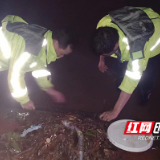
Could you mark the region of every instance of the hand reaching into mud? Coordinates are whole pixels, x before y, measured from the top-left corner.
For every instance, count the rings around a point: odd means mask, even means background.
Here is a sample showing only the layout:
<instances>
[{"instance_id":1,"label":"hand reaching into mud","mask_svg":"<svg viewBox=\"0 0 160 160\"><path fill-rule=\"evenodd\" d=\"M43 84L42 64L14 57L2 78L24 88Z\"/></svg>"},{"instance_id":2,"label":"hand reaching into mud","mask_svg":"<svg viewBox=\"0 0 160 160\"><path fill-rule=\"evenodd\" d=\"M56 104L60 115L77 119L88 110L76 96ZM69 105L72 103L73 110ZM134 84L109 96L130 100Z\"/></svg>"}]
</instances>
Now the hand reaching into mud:
<instances>
[{"instance_id":1,"label":"hand reaching into mud","mask_svg":"<svg viewBox=\"0 0 160 160\"><path fill-rule=\"evenodd\" d=\"M99 70L103 73L109 68L105 65L105 62L100 61L98 65Z\"/></svg>"},{"instance_id":2,"label":"hand reaching into mud","mask_svg":"<svg viewBox=\"0 0 160 160\"><path fill-rule=\"evenodd\" d=\"M60 92L52 88L48 88L47 92L46 90L47 94L48 94L52 97L55 102L60 103L65 103L66 101L65 96Z\"/></svg>"},{"instance_id":3,"label":"hand reaching into mud","mask_svg":"<svg viewBox=\"0 0 160 160\"><path fill-rule=\"evenodd\" d=\"M30 101L26 103L21 105L23 109L34 110L35 110L35 108L34 104L30 99Z\"/></svg>"},{"instance_id":4,"label":"hand reaching into mud","mask_svg":"<svg viewBox=\"0 0 160 160\"><path fill-rule=\"evenodd\" d=\"M106 121L110 121L114 119L118 116L118 115L119 114L114 111L109 111L102 113L99 117L101 120Z\"/></svg>"},{"instance_id":5,"label":"hand reaching into mud","mask_svg":"<svg viewBox=\"0 0 160 160\"><path fill-rule=\"evenodd\" d=\"M116 103L112 111L108 111L101 114L99 118L104 121L110 121L116 118L124 107L128 101L131 96L132 95L123 91L121 91L120 95L117 102Z\"/></svg>"},{"instance_id":6,"label":"hand reaching into mud","mask_svg":"<svg viewBox=\"0 0 160 160\"><path fill-rule=\"evenodd\" d=\"M100 58L100 60L98 66L99 70L103 73L109 68L105 65L105 57L101 55Z\"/></svg>"}]
</instances>

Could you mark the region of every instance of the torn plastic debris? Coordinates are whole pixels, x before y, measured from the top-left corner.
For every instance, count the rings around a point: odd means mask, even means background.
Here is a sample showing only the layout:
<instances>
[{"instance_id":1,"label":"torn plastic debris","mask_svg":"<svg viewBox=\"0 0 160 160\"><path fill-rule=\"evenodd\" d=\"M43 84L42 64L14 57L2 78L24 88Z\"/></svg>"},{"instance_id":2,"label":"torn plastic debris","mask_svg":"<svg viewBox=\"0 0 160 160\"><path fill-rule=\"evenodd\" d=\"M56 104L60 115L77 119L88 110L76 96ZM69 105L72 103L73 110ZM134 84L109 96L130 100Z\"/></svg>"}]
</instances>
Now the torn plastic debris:
<instances>
[{"instance_id":1,"label":"torn plastic debris","mask_svg":"<svg viewBox=\"0 0 160 160\"><path fill-rule=\"evenodd\" d=\"M40 125L36 126L32 126L26 130L24 130L22 134L21 133L20 137L25 137L27 133L31 132L35 130L39 130L38 129L43 127Z\"/></svg>"},{"instance_id":2,"label":"torn plastic debris","mask_svg":"<svg viewBox=\"0 0 160 160\"><path fill-rule=\"evenodd\" d=\"M29 112L25 113L18 113L18 116L22 117L26 118L25 117L29 115ZM13 112L12 110L11 112Z\"/></svg>"},{"instance_id":3,"label":"torn plastic debris","mask_svg":"<svg viewBox=\"0 0 160 160\"><path fill-rule=\"evenodd\" d=\"M79 160L83 160L83 156L84 144L84 138L83 134L81 130L75 126L70 122L66 120L63 120L62 122L65 127L66 125L66 127L71 129L72 130L76 130L78 137L78 144L79 156Z\"/></svg>"}]
</instances>

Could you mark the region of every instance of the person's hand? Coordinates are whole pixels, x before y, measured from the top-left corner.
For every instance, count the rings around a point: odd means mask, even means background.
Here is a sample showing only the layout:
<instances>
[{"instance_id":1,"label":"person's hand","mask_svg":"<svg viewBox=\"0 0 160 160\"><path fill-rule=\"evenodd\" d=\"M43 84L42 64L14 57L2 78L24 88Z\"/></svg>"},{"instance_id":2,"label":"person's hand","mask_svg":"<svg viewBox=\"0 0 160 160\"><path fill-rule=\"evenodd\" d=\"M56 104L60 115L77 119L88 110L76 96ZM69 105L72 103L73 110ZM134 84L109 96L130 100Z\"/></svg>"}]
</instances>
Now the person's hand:
<instances>
[{"instance_id":1,"label":"person's hand","mask_svg":"<svg viewBox=\"0 0 160 160\"><path fill-rule=\"evenodd\" d=\"M105 61L100 60L98 66L99 70L103 73L109 68L105 65Z\"/></svg>"},{"instance_id":2,"label":"person's hand","mask_svg":"<svg viewBox=\"0 0 160 160\"><path fill-rule=\"evenodd\" d=\"M48 88L46 92L52 97L55 102L60 103L65 103L66 101L65 96L60 92L52 88Z\"/></svg>"},{"instance_id":3,"label":"person's hand","mask_svg":"<svg viewBox=\"0 0 160 160\"><path fill-rule=\"evenodd\" d=\"M23 109L34 110L35 110L35 108L34 104L30 99L30 101L26 103L21 105Z\"/></svg>"},{"instance_id":4,"label":"person's hand","mask_svg":"<svg viewBox=\"0 0 160 160\"><path fill-rule=\"evenodd\" d=\"M102 120L105 121L110 121L114 119L118 116L118 113L114 111L108 111L103 113L98 117Z\"/></svg>"}]
</instances>

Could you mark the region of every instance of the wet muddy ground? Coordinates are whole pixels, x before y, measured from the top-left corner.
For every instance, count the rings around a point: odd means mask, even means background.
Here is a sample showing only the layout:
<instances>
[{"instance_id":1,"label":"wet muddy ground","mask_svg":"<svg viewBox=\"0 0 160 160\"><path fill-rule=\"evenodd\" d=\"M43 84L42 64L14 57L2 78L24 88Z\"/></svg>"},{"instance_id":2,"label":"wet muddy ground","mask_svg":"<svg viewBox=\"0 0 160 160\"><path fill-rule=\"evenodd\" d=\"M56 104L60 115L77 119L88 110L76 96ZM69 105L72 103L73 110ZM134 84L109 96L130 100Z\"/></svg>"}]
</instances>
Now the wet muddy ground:
<instances>
[{"instance_id":1,"label":"wet muddy ground","mask_svg":"<svg viewBox=\"0 0 160 160\"><path fill-rule=\"evenodd\" d=\"M92 116L97 115L106 110L112 109L118 97L119 93L116 87L116 76L111 70L118 61L110 58L107 61L110 72L102 74L98 69L98 57L94 56L89 46L90 37L98 22L102 17L108 13L108 11L122 7L126 5L143 6L148 6L154 8L154 10L160 13L158 5L158 1L154 0L152 2L140 1L136 0L133 2L129 0L113 0L108 1L104 0L98 1L85 0L77 1L70 0L66 1L58 0L41 2L36 0L31 3L27 1L9 0L7 1L1 2L0 9L0 20L9 14L14 14L20 16L30 23L36 23L45 27L51 30L55 28L63 27L69 25L77 31L77 35L79 42L74 51L73 54L58 60L49 66L52 72L52 78L56 89L62 91L65 95L67 99L66 104L62 105L53 104L52 100L42 91L41 92L29 72L26 75L26 83L29 91L29 95L36 105L37 110L43 110L52 112L56 112L58 110L64 111L73 110L78 112L85 111L87 116ZM141 106L139 102L139 96L140 94L138 89L135 90L131 98L116 120L122 119L145 120L160 121L160 97L159 99L160 91L160 78L158 75L156 86L152 94L149 102L145 106ZM7 72L0 72L0 106L1 114L3 114L3 110L8 109L11 111L20 107L18 103L13 100L9 92L7 84ZM143 153L131 153L122 151L122 156L123 160L138 160L143 158L147 160L160 160L160 141L155 141L152 149ZM1 115L0 122L0 133L5 133L19 127L19 124L15 121L4 120ZM160 74L160 65L158 71Z\"/></svg>"}]
</instances>

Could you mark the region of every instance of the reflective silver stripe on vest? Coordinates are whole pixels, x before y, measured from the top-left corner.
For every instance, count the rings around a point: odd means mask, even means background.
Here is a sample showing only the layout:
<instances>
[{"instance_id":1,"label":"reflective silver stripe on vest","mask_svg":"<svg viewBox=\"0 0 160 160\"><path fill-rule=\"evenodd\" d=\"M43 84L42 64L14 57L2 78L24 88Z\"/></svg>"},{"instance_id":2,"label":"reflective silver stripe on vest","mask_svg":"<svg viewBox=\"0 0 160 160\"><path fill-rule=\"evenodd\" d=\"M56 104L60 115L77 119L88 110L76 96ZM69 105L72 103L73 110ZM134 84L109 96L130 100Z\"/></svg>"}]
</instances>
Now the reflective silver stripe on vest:
<instances>
[{"instance_id":1,"label":"reflective silver stripe on vest","mask_svg":"<svg viewBox=\"0 0 160 160\"><path fill-rule=\"evenodd\" d=\"M26 95L27 91L27 88L22 89L20 85L19 79L20 75L21 68L25 65L25 61L26 63L27 61L30 57L30 54L26 52L24 52L19 58L14 65L13 68L12 74L11 81L10 81L14 90L14 91L15 92L11 93L13 97L17 97L15 98L21 97L25 95Z\"/></svg>"},{"instance_id":2,"label":"reflective silver stripe on vest","mask_svg":"<svg viewBox=\"0 0 160 160\"><path fill-rule=\"evenodd\" d=\"M138 80L141 78L141 75L139 71L139 60L136 60L132 61L132 70L134 71L129 71L127 70L125 74L127 76L133 79Z\"/></svg>"},{"instance_id":3,"label":"reflective silver stripe on vest","mask_svg":"<svg viewBox=\"0 0 160 160\"><path fill-rule=\"evenodd\" d=\"M41 70L37 70L32 72L32 76L35 78L39 78L49 76L52 74L50 72L44 69Z\"/></svg>"},{"instance_id":4,"label":"reflective silver stripe on vest","mask_svg":"<svg viewBox=\"0 0 160 160\"><path fill-rule=\"evenodd\" d=\"M152 51L160 44L160 38L159 38L155 45L149 50Z\"/></svg>"}]
</instances>

